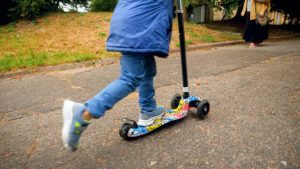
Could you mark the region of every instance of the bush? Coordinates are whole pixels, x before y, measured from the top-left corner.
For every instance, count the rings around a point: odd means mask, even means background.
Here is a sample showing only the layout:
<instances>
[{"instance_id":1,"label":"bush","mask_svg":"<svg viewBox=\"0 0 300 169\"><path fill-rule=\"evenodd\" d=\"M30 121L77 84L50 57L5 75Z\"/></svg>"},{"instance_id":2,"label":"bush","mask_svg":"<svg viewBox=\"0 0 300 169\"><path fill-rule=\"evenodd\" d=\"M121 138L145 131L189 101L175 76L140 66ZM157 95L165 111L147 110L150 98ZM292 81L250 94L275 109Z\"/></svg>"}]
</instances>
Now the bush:
<instances>
[{"instance_id":1,"label":"bush","mask_svg":"<svg viewBox=\"0 0 300 169\"><path fill-rule=\"evenodd\" d=\"M25 18L29 19L37 17L42 15L46 12L53 11L58 11L60 7L59 5L61 4L68 5L75 7L79 5L87 6L88 2L88 0L0 0L0 25L3 24L22 18Z\"/></svg>"},{"instance_id":2,"label":"bush","mask_svg":"<svg viewBox=\"0 0 300 169\"><path fill-rule=\"evenodd\" d=\"M5 21L12 21L16 20L20 18L32 18L36 17L40 15L46 11L48 11L52 8L49 8L49 0L6 0L8 1L5 0L3 4L0 5L1 12L0 13L1 15L0 20L0 24L3 23L5 23Z\"/></svg>"},{"instance_id":3,"label":"bush","mask_svg":"<svg viewBox=\"0 0 300 169\"><path fill-rule=\"evenodd\" d=\"M0 0L1 1L0 6L0 25L8 23L11 21L12 21L12 19L9 14L11 13L9 13L9 9L10 9L16 6L16 2L13 0L6 0L2 1Z\"/></svg>"},{"instance_id":4,"label":"bush","mask_svg":"<svg viewBox=\"0 0 300 169\"><path fill-rule=\"evenodd\" d=\"M45 7L47 3L46 4L45 0L22 0L20 1L16 1L18 2L18 6L13 10L16 10L16 15L17 13L18 17L22 17L22 18L26 17L30 18L38 16L42 11L43 13L43 8Z\"/></svg>"},{"instance_id":5,"label":"bush","mask_svg":"<svg viewBox=\"0 0 300 169\"><path fill-rule=\"evenodd\" d=\"M118 0L92 0L90 6L91 11L95 11L93 12L100 11L113 11L116 5Z\"/></svg>"}]
</instances>

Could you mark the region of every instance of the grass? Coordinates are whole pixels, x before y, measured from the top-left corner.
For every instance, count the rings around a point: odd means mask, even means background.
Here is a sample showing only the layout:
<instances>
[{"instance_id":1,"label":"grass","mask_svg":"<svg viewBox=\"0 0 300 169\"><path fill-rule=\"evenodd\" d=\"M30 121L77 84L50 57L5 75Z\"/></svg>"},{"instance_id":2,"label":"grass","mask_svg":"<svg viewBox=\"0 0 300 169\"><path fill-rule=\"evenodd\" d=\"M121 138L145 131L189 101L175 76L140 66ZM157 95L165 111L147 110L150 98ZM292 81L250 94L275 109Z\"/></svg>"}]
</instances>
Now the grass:
<instances>
[{"instance_id":1,"label":"grass","mask_svg":"<svg viewBox=\"0 0 300 169\"><path fill-rule=\"evenodd\" d=\"M114 57L119 57L119 53L113 53L105 51L105 45L109 32L109 26L112 13L106 12L101 12L97 13L87 13L83 14L77 13L53 13L32 21L21 21L12 23L4 26L0 26L0 73L18 69L31 69L40 66L53 65L99 59ZM186 44L187 46L196 44L207 43L240 39L241 36L228 32L217 31L213 29L210 29L204 25L185 22L186 38ZM170 45L171 49L179 47L178 30L177 22L174 19L172 40Z\"/></svg>"},{"instance_id":2,"label":"grass","mask_svg":"<svg viewBox=\"0 0 300 169\"><path fill-rule=\"evenodd\" d=\"M92 60L102 59L103 58L99 57L101 55L91 54L70 53L57 52L55 53L49 53L45 52L39 53L34 53L32 50L28 55L20 57L15 57L14 55L10 54L4 56L0 59L0 63L1 67L0 68L0 72L3 72L13 70L17 68L19 69L26 68L32 68L40 66L57 65L63 63L71 63ZM111 55L111 57L116 57L112 55Z\"/></svg>"},{"instance_id":3,"label":"grass","mask_svg":"<svg viewBox=\"0 0 300 169\"><path fill-rule=\"evenodd\" d=\"M193 44L193 41L189 39L190 40L185 40L185 46L187 47L189 45ZM180 45L180 42L177 42L176 44L176 48L177 46L179 49Z\"/></svg>"},{"instance_id":4,"label":"grass","mask_svg":"<svg viewBox=\"0 0 300 169\"><path fill-rule=\"evenodd\" d=\"M10 23L7 28L6 30L9 34L9 32L14 32L16 25L16 23L14 22L12 23Z\"/></svg>"},{"instance_id":5,"label":"grass","mask_svg":"<svg viewBox=\"0 0 300 169\"><path fill-rule=\"evenodd\" d=\"M104 32L99 32L99 34L98 35L102 38L106 38L106 33Z\"/></svg>"},{"instance_id":6,"label":"grass","mask_svg":"<svg viewBox=\"0 0 300 169\"><path fill-rule=\"evenodd\" d=\"M211 42L209 43L213 42L217 42L216 38L213 36L209 34L205 34L201 36L201 40L205 42Z\"/></svg>"}]
</instances>

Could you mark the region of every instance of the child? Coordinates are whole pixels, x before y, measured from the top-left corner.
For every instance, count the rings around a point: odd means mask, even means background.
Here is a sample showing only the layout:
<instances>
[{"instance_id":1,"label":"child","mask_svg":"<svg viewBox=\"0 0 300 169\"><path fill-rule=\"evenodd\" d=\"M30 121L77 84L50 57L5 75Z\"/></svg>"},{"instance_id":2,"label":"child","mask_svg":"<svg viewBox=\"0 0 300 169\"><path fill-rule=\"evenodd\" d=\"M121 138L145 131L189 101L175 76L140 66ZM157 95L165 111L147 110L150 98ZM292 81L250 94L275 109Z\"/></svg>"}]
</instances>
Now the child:
<instances>
[{"instance_id":1,"label":"child","mask_svg":"<svg viewBox=\"0 0 300 169\"><path fill-rule=\"evenodd\" d=\"M103 116L106 110L110 109L119 101L131 93L138 89L140 110L138 125L145 126L152 124L154 120L161 117L164 112L164 107L156 105L155 96L155 90L153 84L153 79L156 74L156 64L154 55L161 57L167 57L169 52L169 46L171 34L173 11L173 0L119 0L111 20L110 33L107 43L107 50L112 51L117 51L122 53L120 64L121 68L119 78L106 87L95 96L83 104L65 100L63 108L63 119L64 121L62 135L65 147L73 151L77 150L79 139L82 133L90 123L91 118L99 118Z\"/></svg>"}]
</instances>

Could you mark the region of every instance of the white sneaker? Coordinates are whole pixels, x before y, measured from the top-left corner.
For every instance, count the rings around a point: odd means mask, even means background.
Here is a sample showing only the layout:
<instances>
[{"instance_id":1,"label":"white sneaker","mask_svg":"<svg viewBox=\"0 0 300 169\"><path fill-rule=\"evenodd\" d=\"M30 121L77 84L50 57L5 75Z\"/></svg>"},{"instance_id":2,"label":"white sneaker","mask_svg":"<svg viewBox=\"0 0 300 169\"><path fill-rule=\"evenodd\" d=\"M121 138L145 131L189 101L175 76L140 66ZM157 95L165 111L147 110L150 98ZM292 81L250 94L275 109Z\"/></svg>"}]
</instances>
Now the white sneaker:
<instances>
[{"instance_id":1,"label":"white sneaker","mask_svg":"<svg viewBox=\"0 0 300 169\"><path fill-rule=\"evenodd\" d=\"M89 124L89 122L84 121L81 116L84 109L82 104L66 100L64 102L62 115L63 115L62 139L65 147L70 150L74 151L78 149L79 137L80 139L81 134L86 128Z\"/></svg>"},{"instance_id":2,"label":"white sneaker","mask_svg":"<svg viewBox=\"0 0 300 169\"><path fill-rule=\"evenodd\" d=\"M151 112L147 112L147 114L142 112L140 113L138 122L137 123L138 125L143 126L148 126L154 123L155 120L161 118L163 115L165 111L165 108L162 106L158 106Z\"/></svg>"}]
</instances>

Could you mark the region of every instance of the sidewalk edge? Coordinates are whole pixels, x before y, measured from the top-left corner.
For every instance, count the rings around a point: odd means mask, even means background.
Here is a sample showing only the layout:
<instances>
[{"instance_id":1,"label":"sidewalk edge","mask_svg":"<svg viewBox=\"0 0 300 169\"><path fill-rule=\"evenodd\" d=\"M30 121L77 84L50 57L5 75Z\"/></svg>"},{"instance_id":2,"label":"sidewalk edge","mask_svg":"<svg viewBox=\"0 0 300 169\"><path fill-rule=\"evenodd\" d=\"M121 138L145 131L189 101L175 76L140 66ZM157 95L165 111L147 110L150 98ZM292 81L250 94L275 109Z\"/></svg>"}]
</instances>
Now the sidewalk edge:
<instances>
[{"instance_id":1,"label":"sidewalk edge","mask_svg":"<svg viewBox=\"0 0 300 169\"><path fill-rule=\"evenodd\" d=\"M51 66L38 67L31 70L21 70L10 72L8 72L0 74L0 79L13 77L15 76L19 76L40 72L54 71L72 69L86 66L97 65L107 65L112 64L118 62L119 58L107 58L109 59L104 59L93 61L89 61L77 63L72 63L59 65ZM205 49L227 46L243 44L245 40L235 40L237 41L233 41L221 42L204 44L192 46L187 47L186 50L189 51ZM293 38L300 37L300 34L296 34L294 35L285 36L273 37L269 38L269 40L281 40ZM173 49L169 51L171 52L169 53L175 53L180 52L180 49Z\"/></svg>"}]
</instances>

